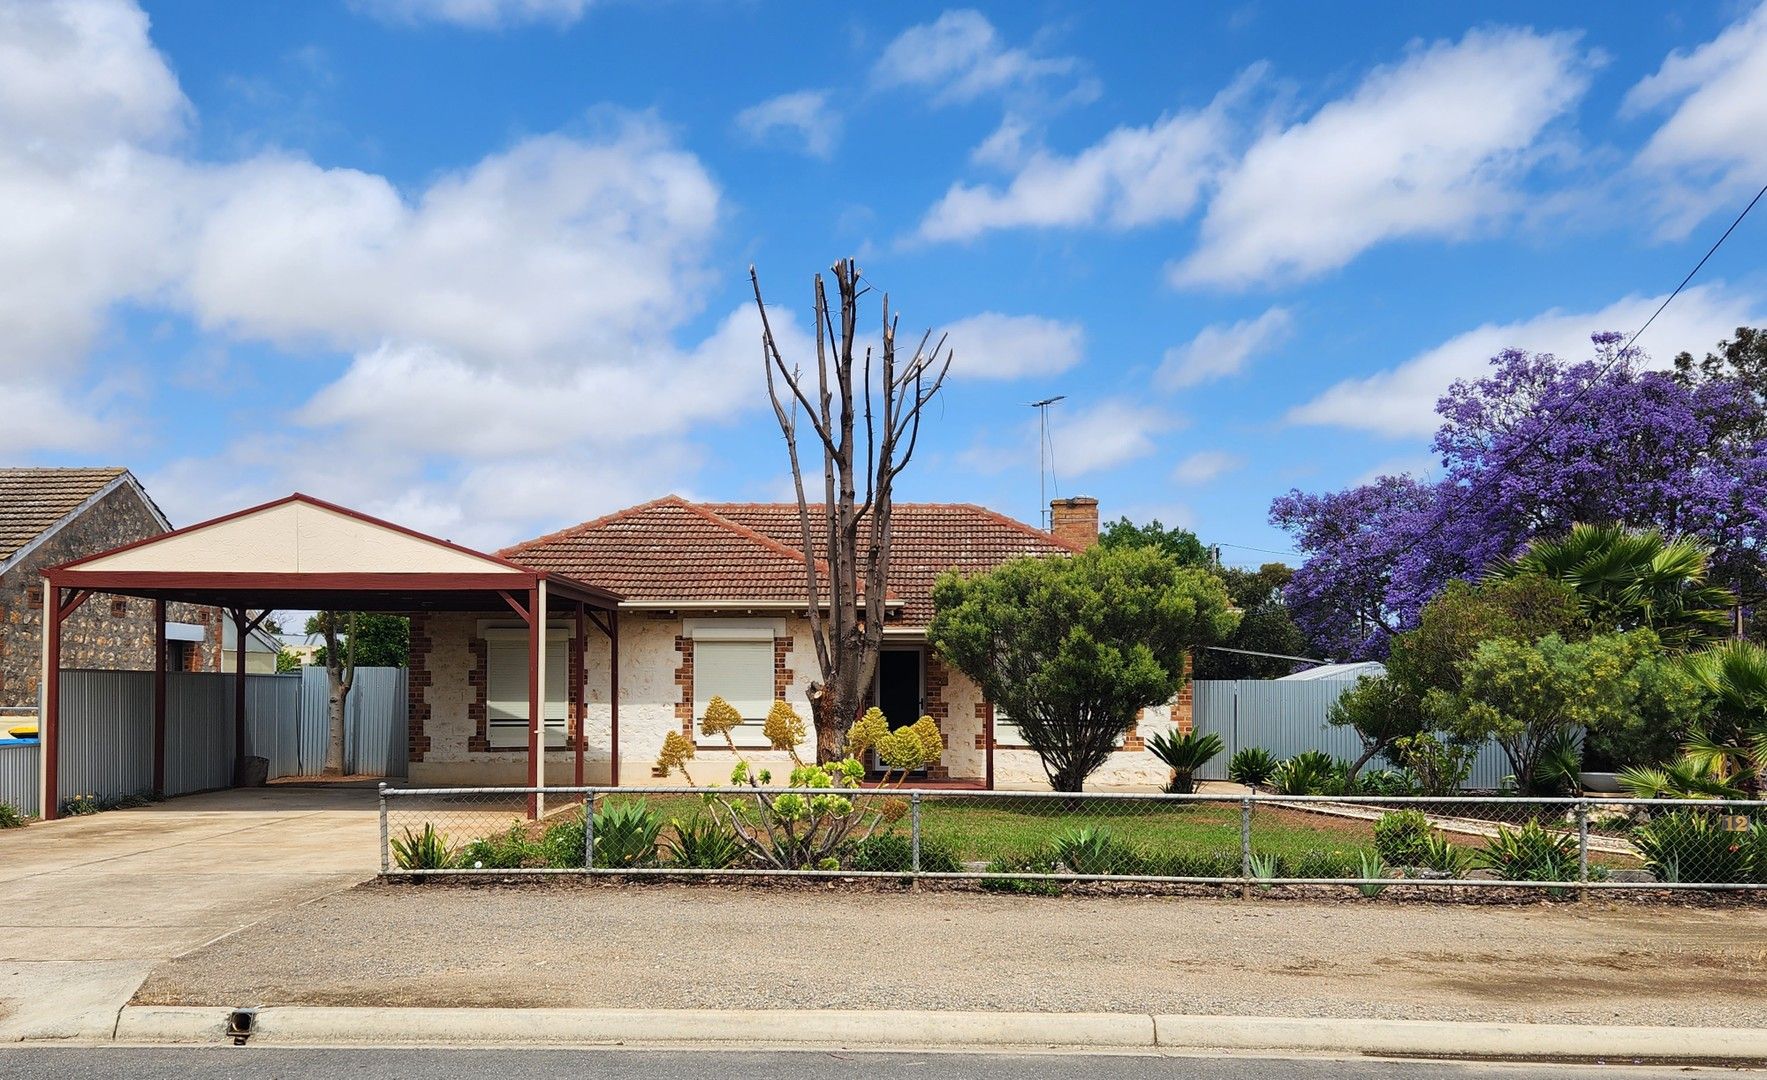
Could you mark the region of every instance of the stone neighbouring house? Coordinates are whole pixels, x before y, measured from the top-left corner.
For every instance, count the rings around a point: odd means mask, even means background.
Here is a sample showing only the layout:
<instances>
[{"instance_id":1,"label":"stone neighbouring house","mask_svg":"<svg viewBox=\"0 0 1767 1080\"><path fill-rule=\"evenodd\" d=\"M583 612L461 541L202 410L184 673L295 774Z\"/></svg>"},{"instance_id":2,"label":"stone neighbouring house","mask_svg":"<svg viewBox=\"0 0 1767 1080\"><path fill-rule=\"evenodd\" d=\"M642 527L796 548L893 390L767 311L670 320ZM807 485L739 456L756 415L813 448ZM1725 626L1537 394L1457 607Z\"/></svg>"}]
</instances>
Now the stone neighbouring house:
<instances>
[{"instance_id":1,"label":"stone neighbouring house","mask_svg":"<svg viewBox=\"0 0 1767 1080\"><path fill-rule=\"evenodd\" d=\"M696 724L714 693L736 704L748 722L735 734L744 757L784 778L788 756L765 748L759 725L774 698L786 699L808 719L807 685L818 676L814 645L803 609L804 559L797 504L694 503L672 495L513 546L498 554L519 564L593 583L619 594L619 784L657 783L652 763L668 731L685 732L699 748L688 769L697 783L726 783L735 760L725 744L699 735ZM874 697L895 725L929 714L943 731L947 750L928 778L981 783L986 775L990 705L970 680L946 666L925 642L933 583L944 571L983 572L1013 557L1070 555L1097 541L1097 500L1056 499L1047 533L985 508L966 504L898 504L894 510L888 620ZM419 613L412 619L408 772L414 784L520 784L527 774L526 632L518 620L477 614ZM609 637L590 629L585 651L569 618L549 620L546 776L569 776L577 738L586 736L587 782L610 782ZM1168 770L1144 748L1147 733L1188 726L1188 689L1171 703L1145 710L1120 749L1089 781L1097 786L1158 787ZM1042 765L1003 717L995 717L994 782L1000 788L1046 788ZM566 681L577 664L586 664L586 717L579 723L568 715Z\"/></svg>"},{"instance_id":2,"label":"stone neighbouring house","mask_svg":"<svg viewBox=\"0 0 1767 1080\"><path fill-rule=\"evenodd\" d=\"M36 709L41 671L44 569L170 531L169 523L133 475L124 468L0 468L0 707L15 712ZM63 655L66 668L150 670L153 666L153 601L97 594L69 616L63 626ZM222 671L223 619L218 609L173 603L167 609L169 666L195 671Z\"/></svg>"}]
</instances>

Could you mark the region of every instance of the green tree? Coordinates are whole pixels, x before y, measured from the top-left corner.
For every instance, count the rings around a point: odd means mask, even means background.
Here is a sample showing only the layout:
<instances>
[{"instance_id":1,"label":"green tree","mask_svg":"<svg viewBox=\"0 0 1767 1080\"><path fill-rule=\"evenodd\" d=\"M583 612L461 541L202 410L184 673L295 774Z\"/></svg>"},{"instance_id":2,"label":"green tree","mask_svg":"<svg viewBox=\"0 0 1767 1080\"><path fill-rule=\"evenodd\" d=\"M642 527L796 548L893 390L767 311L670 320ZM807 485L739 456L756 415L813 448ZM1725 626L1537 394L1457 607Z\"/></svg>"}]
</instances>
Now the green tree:
<instances>
[{"instance_id":1,"label":"green tree","mask_svg":"<svg viewBox=\"0 0 1767 1080\"><path fill-rule=\"evenodd\" d=\"M1038 752L1052 786L1059 791L1080 792L1087 776L1104 763L1143 707L1167 701L1181 686L1185 650L1222 640L1232 632L1238 619L1220 579L1148 546L1099 546L1073 557L1014 559L987 573L967 578L949 572L936 583L929 641L1015 721L1029 746Z\"/></svg>"},{"instance_id":2,"label":"green tree","mask_svg":"<svg viewBox=\"0 0 1767 1080\"><path fill-rule=\"evenodd\" d=\"M1255 570L1231 567L1217 568L1234 606L1243 613L1239 625L1221 645L1244 652L1231 652L1209 649L1198 651L1192 668L1195 679L1273 679L1293 672L1297 661L1283 658L1316 655L1293 620L1282 598L1282 589L1293 577L1293 569L1281 563L1267 563Z\"/></svg>"},{"instance_id":3,"label":"green tree","mask_svg":"<svg viewBox=\"0 0 1767 1080\"><path fill-rule=\"evenodd\" d=\"M1485 641L1498 638L1530 642L1554 632L1567 640L1587 636L1575 597L1565 585L1534 575L1518 575L1477 584L1456 579L1422 609L1417 627L1396 637L1386 666L1394 680L1419 701L1430 690L1458 691L1462 678L1460 666Z\"/></svg>"},{"instance_id":4,"label":"green tree","mask_svg":"<svg viewBox=\"0 0 1767 1080\"><path fill-rule=\"evenodd\" d=\"M1347 788L1364 766L1377 755L1395 757L1397 742L1425 733L1429 728L1421 697L1406 684L1388 675L1362 677L1334 702L1328 713L1328 722L1335 726L1347 726L1354 729L1362 742L1363 752L1350 766L1346 778Z\"/></svg>"},{"instance_id":5,"label":"green tree","mask_svg":"<svg viewBox=\"0 0 1767 1080\"><path fill-rule=\"evenodd\" d=\"M1213 567L1215 561L1211 552L1194 533L1181 527L1166 528L1157 518L1144 525L1136 525L1125 516L1105 526L1099 537L1099 545L1109 548L1152 547L1173 558L1183 566Z\"/></svg>"},{"instance_id":6,"label":"green tree","mask_svg":"<svg viewBox=\"0 0 1767 1080\"><path fill-rule=\"evenodd\" d=\"M410 624L407 616L381 613L358 613L354 614L321 612L308 619L305 630L307 634L323 633L326 621L336 620L341 639L355 647L357 665L373 667L409 667ZM324 666L327 662L329 644L316 649L314 663Z\"/></svg>"},{"instance_id":7,"label":"green tree","mask_svg":"<svg viewBox=\"0 0 1767 1080\"><path fill-rule=\"evenodd\" d=\"M1440 725L1467 743L1494 737L1506 754L1519 789L1530 794L1541 788L1539 766L1547 748L1569 728L1581 727L1596 731L1622 726L1645 698L1684 722L1696 715L1700 704L1698 688L1684 679L1678 687L1660 682L1674 667L1654 662L1662 655L1662 645L1652 631L1602 634L1585 641L1570 641L1552 633L1533 643L1502 638L1485 641L1461 664L1462 686L1458 693L1433 689L1425 703Z\"/></svg>"},{"instance_id":8,"label":"green tree","mask_svg":"<svg viewBox=\"0 0 1767 1080\"><path fill-rule=\"evenodd\" d=\"M1566 536L1537 540L1517 558L1493 565L1488 576L1500 579L1534 574L1564 583L1572 589L1586 618L1599 630L1623 631L1650 628L1671 648L1685 650L1725 632L1736 599L1729 590L1708 581L1709 548L1695 539L1683 537L1669 538L1656 529L1632 529L1617 525L1577 525Z\"/></svg>"}]
</instances>

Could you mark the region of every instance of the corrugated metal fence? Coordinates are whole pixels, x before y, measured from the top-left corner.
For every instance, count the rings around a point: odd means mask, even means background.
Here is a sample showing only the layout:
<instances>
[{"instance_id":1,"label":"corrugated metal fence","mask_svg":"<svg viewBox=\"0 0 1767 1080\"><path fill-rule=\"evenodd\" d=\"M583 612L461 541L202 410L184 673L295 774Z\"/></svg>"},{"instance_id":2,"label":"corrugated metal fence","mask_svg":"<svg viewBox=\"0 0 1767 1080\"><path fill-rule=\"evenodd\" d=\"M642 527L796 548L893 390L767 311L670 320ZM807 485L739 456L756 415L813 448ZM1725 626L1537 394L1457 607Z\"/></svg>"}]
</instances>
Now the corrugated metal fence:
<instances>
[{"instance_id":1,"label":"corrugated metal fence","mask_svg":"<svg viewBox=\"0 0 1767 1080\"><path fill-rule=\"evenodd\" d=\"M1361 742L1352 728L1332 726L1327 719L1335 700L1354 685L1354 680L1306 681L1258 680L1199 680L1193 683L1194 729L1218 734L1228 749L1205 766L1200 775L1203 779L1225 780L1230 757L1244 747L1263 747L1279 760L1313 748L1338 758L1353 760L1362 753ZM1482 790L1497 789L1511 770L1507 758L1493 741L1481 748L1464 788Z\"/></svg>"},{"instance_id":2,"label":"corrugated metal fence","mask_svg":"<svg viewBox=\"0 0 1767 1080\"><path fill-rule=\"evenodd\" d=\"M152 788L152 675L151 671L63 671L59 784L63 798L85 794L111 799ZM166 795L175 795L229 786L236 754L234 724L235 678L232 674L172 672L167 674ZM321 773L328 733L327 676L323 669L307 668L296 674L246 676L248 752L270 759L270 778ZM406 670L398 668L359 668L346 713L346 772L403 777L406 770ZM40 745L0 746L0 800L29 813L37 808Z\"/></svg>"}]
</instances>

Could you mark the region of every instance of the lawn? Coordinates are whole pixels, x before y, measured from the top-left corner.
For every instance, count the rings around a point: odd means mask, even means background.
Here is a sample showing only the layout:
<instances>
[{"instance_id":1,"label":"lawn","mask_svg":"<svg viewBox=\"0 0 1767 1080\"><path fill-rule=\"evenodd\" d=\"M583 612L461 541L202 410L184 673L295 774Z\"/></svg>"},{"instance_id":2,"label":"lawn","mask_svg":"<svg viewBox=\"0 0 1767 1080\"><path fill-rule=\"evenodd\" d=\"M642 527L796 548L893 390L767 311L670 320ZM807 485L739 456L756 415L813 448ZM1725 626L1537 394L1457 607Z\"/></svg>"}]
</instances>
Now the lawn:
<instances>
[{"instance_id":1,"label":"lawn","mask_svg":"<svg viewBox=\"0 0 1767 1080\"><path fill-rule=\"evenodd\" d=\"M1027 855L1047 846L1063 832L1089 827L1107 829L1114 840L1150 855L1228 851L1238 854L1241 844L1241 813L1237 805L1197 803L1177 804L1121 800L1085 801L1076 811L1058 799L992 800L951 798L926 801L923 805L923 838L951 847L963 860L989 861L997 857ZM1313 814L1261 807L1253 816L1253 849L1294 859L1310 851L1341 852L1353 859L1358 851L1372 850L1372 831L1366 822L1325 818Z\"/></svg>"}]
</instances>

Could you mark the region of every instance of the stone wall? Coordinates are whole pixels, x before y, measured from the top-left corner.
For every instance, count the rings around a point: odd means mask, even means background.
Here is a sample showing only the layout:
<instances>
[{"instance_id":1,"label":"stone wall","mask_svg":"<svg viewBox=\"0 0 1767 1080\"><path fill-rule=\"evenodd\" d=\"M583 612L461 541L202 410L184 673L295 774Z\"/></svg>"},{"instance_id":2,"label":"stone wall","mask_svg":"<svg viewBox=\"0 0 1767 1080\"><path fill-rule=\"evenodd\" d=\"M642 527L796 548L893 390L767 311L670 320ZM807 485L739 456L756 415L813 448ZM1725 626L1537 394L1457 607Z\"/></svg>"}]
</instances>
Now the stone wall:
<instances>
[{"instance_id":1,"label":"stone wall","mask_svg":"<svg viewBox=\"0 0 1767 1080\"><path fill-rule=\"evenodd\" d=\"M37 705L42 650L44 569L164 532L135 490L125 485L112 492L0 575L0 706L31 707ZM63 622L62 667L68 669L150 670L153 665L153 601L95 594ZM169 604L168 620L205 625L205 640L192 649L192 670L220 670L221 614L217 609L184 604Z\"/></svg>"}]
</instances>

